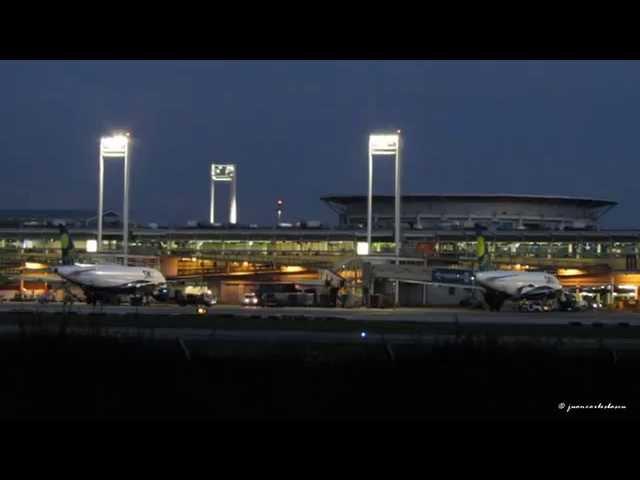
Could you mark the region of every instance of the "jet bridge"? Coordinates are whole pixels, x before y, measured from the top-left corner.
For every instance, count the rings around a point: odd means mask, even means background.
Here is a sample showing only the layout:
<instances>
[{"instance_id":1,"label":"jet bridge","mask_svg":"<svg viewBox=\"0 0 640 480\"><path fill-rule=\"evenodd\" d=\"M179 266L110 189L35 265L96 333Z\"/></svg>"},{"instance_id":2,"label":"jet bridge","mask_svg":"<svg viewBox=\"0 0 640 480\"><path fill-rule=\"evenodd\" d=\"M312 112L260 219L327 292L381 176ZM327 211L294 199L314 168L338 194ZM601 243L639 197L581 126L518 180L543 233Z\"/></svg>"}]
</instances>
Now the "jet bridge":
<instances>
[{"instance_id":1,"label":"jet bridge","mask_svg":"<svg viewBox=\"0 0 640 480\"><path fill-rule=\"evenodd\" d=\"M418 265L368 264L363 270L363 281L368 287L374 303L386 305L393 305L394 288L397 281L400 285L400 291L399 306L458 306L475 295L473 287L471 271L466 269L454 269L427 267ZM382 296L381 300L376 296Z\"/></svg>"},{"instance_id":2,"label":"jet bridge","mask_svg":"<svg viewBox=\"0 0 640 480\"><path fill-rule=\"evenodd\" d=\"M334 271L327 269L321 269L318 271L320 278L321 282L328 287L339 288L343 287L346 283L346 279Z\"/></svg>"}]
</instances>

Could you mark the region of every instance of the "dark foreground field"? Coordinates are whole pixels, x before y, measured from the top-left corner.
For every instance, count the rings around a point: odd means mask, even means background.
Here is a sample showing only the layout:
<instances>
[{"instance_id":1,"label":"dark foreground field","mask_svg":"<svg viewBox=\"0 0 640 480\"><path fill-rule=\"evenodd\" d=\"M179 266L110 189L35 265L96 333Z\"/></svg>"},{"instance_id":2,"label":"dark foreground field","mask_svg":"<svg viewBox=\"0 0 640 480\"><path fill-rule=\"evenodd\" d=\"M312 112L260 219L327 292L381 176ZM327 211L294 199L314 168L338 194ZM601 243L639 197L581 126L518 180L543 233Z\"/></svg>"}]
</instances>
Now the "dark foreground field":
<instances>
[{"instance_id":1,"label":"dark foreground field","mask_svg":"<svg viewBox=\"0 0 640 480\"><path fill-rule=\"evenodd\" d=\"M629 353L614 355L606 350L570 353L526 344L503 346L489 340L468 339L431 346L396 346L392 352L381 345L317 345L228 343L189 346L189 357L176 341L126 340L101 336L47 335L42 334L0 338L0 418L203 418L223 419L372 418L377 419L438 418L612 418L628 419L637 415L640 397L640 355ZM626 410L573 411L559 410L558 404L599 403L625 405Z\"/></svg>"}]
</instances>

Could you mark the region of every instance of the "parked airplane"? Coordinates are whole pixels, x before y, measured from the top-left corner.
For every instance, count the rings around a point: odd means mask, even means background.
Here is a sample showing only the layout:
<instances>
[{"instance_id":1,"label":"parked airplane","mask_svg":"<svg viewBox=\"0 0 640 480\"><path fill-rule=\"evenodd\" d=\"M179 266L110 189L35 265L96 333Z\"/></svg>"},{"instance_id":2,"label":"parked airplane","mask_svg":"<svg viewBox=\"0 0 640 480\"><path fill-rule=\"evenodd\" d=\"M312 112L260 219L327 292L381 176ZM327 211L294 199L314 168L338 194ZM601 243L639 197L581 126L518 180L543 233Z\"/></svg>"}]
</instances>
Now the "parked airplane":
<instances>
[{"instance_id":1,"label":"parked airplane","mask_svg":"<svg viewBox=\"0 0 640 480\"><path fill-rule=\"evenodd\" d=\"M166 278L157 270L152 268L123 266L115 264L83 264L74 262L74 247L73 242L65 226L60 226L62 253L62 265L57 266L52 270L62 278L82 289L86 297L88 303L109 303L117 295L130 295L139 301L145 296L151 296L159 301L168 301L168 291L166 287Z\"/></svg>"},{"instance_id":2,"label":"parked airplane","mask_svg":"<svg viewBox=\"0 0 640 480\"><path fill-rule=\"evenodd\" d=\"M475 283L482 287L485 301L492 311L499 311L506 300L545 300L559 297L562 293L562 286L555 276L544 272L521 272L501 270L475 272Z\"/></svg>"},{"instance_id":3,"label":"parked airplane","mask_svg":"<svg viewBox=\"0 0 640 480\"><path fill-rule=\"evenodd\" d=\"M161 288L166 282L164 276L154 268L134 267L115 265L83 264L77 263L73 265L62 265L53 269L59 276L82 289L87 299L87 303L108 303L116 295L127 295L138 297L151 295L159 301L163 301Z\"/></svg>"},{"instance_id":4,"label":"parked airplane","mask_svg":"<svg viewBox=\"0 0 640 480\"><path fill-rule=\"evenodd\" d=\"M87 303L111 303L121 295L130 295L132 303L142 303L145 297L151 297L160 302L174 302L181 306L192 305L211 306L217 302L208 289L194 292L189 291L189 287L183 290L178 288L170 288L166 279L158 270L152 268L123 266L116 264L91 264L75 263L74 258L74 244L65 226L60 226L62 253L62 265L57 266L52 270L63 279L80 287L85 295Z\"/></svg>"},{"instance_id":5,"label":"parked airplane","mask_svg":"<svg viewBox=\"0 0 640 480\"><path fill-rule=\"evenodd\" d=\"M556 298L561 300L564 294L561 284L554 275L544 272L523 272L508 270L490 270L489 258L484 237L478 231L476 256L479 264L478 269L473 272L470 283L461 284L442 281L419 282L435 286L465 288L482 293L485 301L491 311L499 311L506 300L544 301Z\"/></svg>"},{"instance_id":6,"label":"parked airplane","mask_svg":"<svg viewBox=\"0 0 640 480\"><path fill-rule=\"evenodd\" d=\"M483 288L484 299L491 311L499 311L506 300L546 300L560 297L563 293L562 286L556 276L543 272L522 272L506 270L489 270L489 258L484 237L478 231L477 240L477 248L476 252L479 264L479 271L474 272L474 279L476 284Z\"/></svg>"}]
</instances>

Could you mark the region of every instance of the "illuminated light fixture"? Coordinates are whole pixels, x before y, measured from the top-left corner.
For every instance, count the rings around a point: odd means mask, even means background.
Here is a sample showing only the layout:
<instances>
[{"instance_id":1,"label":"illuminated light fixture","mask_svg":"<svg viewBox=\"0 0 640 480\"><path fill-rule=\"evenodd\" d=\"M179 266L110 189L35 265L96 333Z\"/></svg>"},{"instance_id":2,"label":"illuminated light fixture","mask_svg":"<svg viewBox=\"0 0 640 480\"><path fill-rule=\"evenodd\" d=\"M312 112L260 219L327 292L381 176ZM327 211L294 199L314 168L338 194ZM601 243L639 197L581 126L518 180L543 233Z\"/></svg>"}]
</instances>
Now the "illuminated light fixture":
<instances>
[{"instance_id":1,"label":"illuminated light fixture","mask_svg":"<svg viewBox=\"0 0 640 480\"><path fill-rule=\"evenodd\" d=\"M582 275L586 273L585 271L579 269L571 268L562 268L558 269L558 275L561 276L571 276Z\"/></svg>"},{"instance_id":2,"label":"illuminated light fixture","mask_svg":"<svg viewBox=\"0 0 640 480\"><path fill-rule=\"evenodd\" d=\"M95 253L97 252L98 244L97 240L93 239L89 239L86 243L86 251L89 253Z\"/></svg>"},{"instance_id":3,"label":"illuminated light fixture","mask_svg":"<svg viewBox=\"0 0 640 480\"><path fill-rule=\"evenodd\" d=\"M304 267L298 266L283 266L282 268L281 266L281 271L287 273L297 273L305 271Z\"/></svg>"},{"instance_id":4,"label":"illuminated light fixture","mask_svg":"<svg viewBox=\"0 0 640 480\"><path fill-rule=\"evenodd\" d=\"M101 140L101 145L102 155L105 157L121 157L126 154L129 138L129 134L117 134L111 137L103 137Z\"/></svg>"},{"instance_id":5,"label":"illuminated light fixture","mask_svg":"<svg viewBox=\"0 0 640 480\"><path fill-rule=\"evenodd\" d=\"M369 255L369 243L367 242L357 242L357 255Z\"/></svg>"},{"instance_id":6,"label":"illuminated light fixture","mask_svg":"<svg viewBox=\"0 0 640 480\"><path fill-rule=\"evenodd\" d=\"M398 149L400 139L399 134L372 134L369 138L369 150L372 154L377 155L388 154L395 155Z\"/></svg>"},{"instance_id":7,"label":"illuminated light fixture","mask_svg":"<svg viewBox=\"0 0 640 480\"><path fill-rule=\"evenodd\" d=\"M237 166L234 164L211 164L210 181L210 223L215 223L215 182L230 182L229 224L237 224Z\"/></svg>"},{"instance_id":8,"label":"illuminated light fixture","mask_svg":"<svg viewBox=\"0 0 640 480\"><path fill-rule=\"evenodd\" d=\"M34 262L25 262L25 267L26 269L35 270L45 269L49 267L45 264Z\"/></svg>"},{"instance_id":9,"label":"illuminated light fixture","mask_svg":"<svg viewBox=\"0 0 640 480\"><path fill-rule=\"evenodd\" d=\"M33 247L33 241L31 240L23 240L22 247L24 249L32 249Z\"/></svg>"},{"instance_id":10,"label":"illuminated light fixture","mask_svg":"<svg viewBox=\"0 0 640 480\"><path fill-rule=\"evenodd\" d=\"M123 244L124 264L128 265L128 239L129 217L129 150L130 138L129 133L115 133L111 136L101 137L99 151L99 188L98 215L97 219L98 225L97 245L102 247L103 219L104 176L104 158L123 158L124 160L123 222Z\"/></svg>"},{"instance_id":11,"label":"illuminated light fixture","mask_svg":"<svg viewBox=\"0 0 640 480\"><path fill-rule=\"evenodd\" d=\"M400 144L400 129L393 133L369 134L368 157L369 157L368 168L368 191L367 214L367 239L368 249L371 250L372 237L373 209L373 157L383 155L393 155L395 162L395 231L394 239L395 247L396 266L400 264L401 238L400 228L401 216L401 167ZM398 305L399 301L399 282L396 282L395 289L395 304Z\"/></svg>"}]
</instances>

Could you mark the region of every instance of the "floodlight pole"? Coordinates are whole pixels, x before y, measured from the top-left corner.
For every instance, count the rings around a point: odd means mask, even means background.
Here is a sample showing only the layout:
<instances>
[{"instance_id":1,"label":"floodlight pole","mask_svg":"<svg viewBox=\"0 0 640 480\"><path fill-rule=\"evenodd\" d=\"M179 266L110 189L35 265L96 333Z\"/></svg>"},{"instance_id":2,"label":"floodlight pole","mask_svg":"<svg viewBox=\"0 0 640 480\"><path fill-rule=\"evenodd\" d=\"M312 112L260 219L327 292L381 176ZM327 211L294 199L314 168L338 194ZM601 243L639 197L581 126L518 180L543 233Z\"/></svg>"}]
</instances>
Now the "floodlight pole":
<instances>
[{"instance_id":1,"label":"floodlight pole","mask_svg":"<svg viewBox=\"0 0 640 480\"><path fill-rule=\"evenodd\" d=\"M400 138L398 135L398 143L395 158L396 156L395 169L395 238L396 264L399 265L399 261L401 246L401 242L402 242L400 229L401 223L401 173Z\"/></svg>"},{"instance_id":2,"label":"floodlight pole","mask_svg":"<svg viewBox=\"0 0 640 480\"><path fill-rule=\"evenodd\" d=\"M212 169L210 177L211 186L210 184L210 222L212 225L215 221L215 181L213 177L213 166L212 164Z\"/></svg>"},{"instance_id":3,"label":"floodlight pole","mask_svg":"<svg viewBox=\"0 0 640 480\"><path fill-rule=\"evenodd\" d=\"M373 156L370 148L369 148L368 171L368 189L367 212L367 254L370 255L371 253L372 231L372 201L373 179Z\"/></svg>"},{"instance_id":4,"label":"floodlight pole","mask_svg":"<svg viewBox=\"0 0 640 480\"><path fill-rule=\"evenodd\" d=\"M237 165L234 168L233 176L231 181L230 194L230 199L229 222L231 224L236 224L237 220Z\"/></svg>"},{"instance_id":5,"label":"floodlight pole","mask_svg":"<svg viewBox=\"0 0 640 480\"><path fill-rule=\"evenodd\" d=\"M103 228L104 184L104 157L118 157L122 156L124 159L124 187L123 210L123 262L125 266L128 265L128 240L129 218L129 181L130 177L129 170L129 151L128 147L129 143L128 138L122 142L122 150L115 148L111 145L107 146L105 141L110 137L102 137L100 141L99 156L99 185L98 216L97 220L98 228L98 241L97 250L99 253L102 249ZM105 156L105 149L107 149L107 153ZM111 137L112 139L118 137Z\"/></svg>"},{"instance_id":6,"label":"floodlight pole","mask_svg":"<svg viewBox=\"0 0 640 480\"><path fill-rule=\"evenodd\" d=\"M97 222L98 228L97 237L97 252L101 252L102 248L103 212L103 198L104 176L104 159L102 155L102 146L101 144L99 155L99 196L98 203Z\"/></svg>"},{"instance_id":7,"label":"floodlight pole","mask_svg":"<svg viewBox=\"0 0 640 480\"><path fill-rule=\"evenodd\" d=\"M401 175L400 136L398 136L398 141L396 153L395 172L395 243L396 265L400 265L400 260L401 242L402 242L400 229L401 223ZM400 301L399 296L400 290L399 281L396 281L395 290L395 305L398 306Z\"/></svg>"},{"instance_id":8,"label":"floodlight pole","mask_svg":"<svg viewBox=\"0 0 640 480\"><path fill-rule=\"evenodd\" d=\"M373 217L372 213L373 207L372 195L373 185L373 154L388 155L394 155L395 161L395 229L394 238L395 242L395 261L396 265L400 265L401 237L401 180L400 131L398 130L395 135L370 135L369 140L369 167L368 190L367 215L367 238L368 252L370 255L371 249ZM395 305L399 305L399 281L395 281ZM390 137L391 143L384 143L385 137ZM382 145L378 141L383 140Z\"/></svg>"},{"instance_id":9,"label":"floodlight pole","mask_svg":"<svg viewBox=\"0 0 640 480\"><path fill-rule=\"evenodd\" d=\"M215 182L218 181L230 182L229 219L230 224L237 224L237 166L234 164L227 165L211 164L210 181L211 181L210 192L210 223L215 223ZM218 176L216 173L216 167L224 167L232 169L229 173Z\"/></svg>"},{"instance_id":10,"label":"floodlight pole","mask_svg":"<svg viewBox=\"0 0 640 480\"><path fill-rule=\"evenodd\" d=\"M123 213L123 262L124 266L128 266L128 250L129 216L129 195L130 181L128 155L128 146L129 142L126 142L124 149L124 190Z\"/></svg>"}]
</instances>

